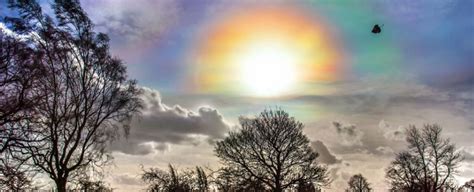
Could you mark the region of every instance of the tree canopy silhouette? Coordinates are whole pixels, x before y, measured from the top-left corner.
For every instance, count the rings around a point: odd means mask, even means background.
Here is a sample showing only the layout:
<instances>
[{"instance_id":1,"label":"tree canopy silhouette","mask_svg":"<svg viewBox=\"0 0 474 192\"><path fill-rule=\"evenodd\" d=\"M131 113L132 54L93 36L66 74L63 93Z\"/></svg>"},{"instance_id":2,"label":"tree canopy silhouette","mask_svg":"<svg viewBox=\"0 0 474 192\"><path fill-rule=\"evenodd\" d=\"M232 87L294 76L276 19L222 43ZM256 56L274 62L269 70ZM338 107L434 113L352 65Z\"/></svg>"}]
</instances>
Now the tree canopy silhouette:
<instances>
[{"instance_id":1,"label":"tree canopy silhouette","mask_svg":"<svg viewBox=\"0 0 474 192\"><path fill-rule=\"evenodd\" d=\"M24 120L31 117L34 111L33 107L37 104L40 97L35 91L35 86L37 86L39 76L42 75L41 66L38 65L38 54L35 54L34 50L29 47L27 42L10 35L4 33L0 33L0 154L2 154L13 146L18 146L24 139L23 134L28 133L27 127L24 123Z\"/></svg>"},{"instance_id":2,"label":"tree canopy silhouette","mask_svg":"<svg viewBox=\"0 0 474 192\"><path fill-rule=\"evenodd\" d=\"M19 161L12 158L12 154L17 152L20 148L24 147L24 142L33 142L33 140L29 140L28 135L35 133L28 122L34 121L36 117L34 106L38 104L44 94L35 90L39 83L38 78L43 75L42 67L38 62L41 57L40 54L29 46L29 41L20 37L10 33L9 29L0 28L0 190L11 191L16 191L19 189L26 189L30 187L30 178L32 175L24 165L25 161Z\"/></svg>"},{"instance_id":3,"label":"tree canopy silhouette","mask_svg":"<svg viewBox=\"0 0 474 192\"><path fill-rule=\"evenodd\" d=\"M247 176L264 184L273 191L280 192L295 185L299 182L310 182L319 185L324 185L329 183L326 168L317 164L316 159L319 155L310 148L308 138L302 133L303 124L292 117L286 112L282 110L265 110L258 116L252 119L246 118L240 118L240 122L242 129L231 133L222 141L217 142L215 149L215 153L222 161L227 166L242 173L242 175Z\"/></svg>"},{"instance_id":4,"label":"tree canopy silhouette","mask_svg":"<svg viewBox=\"0 0 474 192\"><path fill-rule=\"evenodd\" d=\"M366 181L368 180L360 174L356 174L351 177L348 183L348 188L344 191L349 192L369 192L373 190L370 188L370 184Z\"/></svg>"},{"instance_id":5,"label":"tree canopy silhouette","mask_svg":"<svg viewBox=\"0 0 474 192\"><path fill-rule=\"evenodd\" d=\"M107 142L117 138L119 129L123 128L127 134L129 121L133 114L137 112L141 106L138 98L139 90L134 81L127 78L126 69L121 60L115 58L110 55L107 35L93 32L93 24L82 9L78 0L56 0L52 3L55 19L43 13L39 4L32 0L9 0L9 7L18 11L18 17L6 17L5 20L11 29L18 34L30 34L28 47L41 55L37 62L43 69L42 74L34 91L42 95L34 106L36 120L28 120L27 124L34 130L35 134L26 135L28 142L23 142L19 159L27 159L30 164L49 176L55 182L57 190L61 192L66 191L68 179L80 174L79 170L89 166L97 166L108 161L106 148Z\"/></svg>"},{"instance_id":6,"label":"tree canopy silhouette","mask_svg":"<svg viewBox=\"0 0 474 192\"><path fill-rule=\"evenodd\" d=\"M392 191L420 191L425 192L438 191L451 187L451 181L458 165L462 158L461 154L456 151L455 145L451 143L449 139L442 139L441 134L442 128L436 124L426 124L422 129L418 129L414 126L410 126L407 130L406 135L406 139L408 143L408 150L398 153L394 161L392 161L386 172L386 176L390 183Z\"/></svg>"},{"instance_id":7,"label":"tree canopy silhouette","mask_svg":"<svg viewBox=\"0 0 474 192\"><path fill-rule=\"evenodd\" d=\"M195 170L178 171L170 163L168 166L168 172L157 168L151 168L147 170L143 170L143 174L141 176L142 181L143 181L149 185L146 191L155 192L205 192L209 191L210 187L210 175L204 171L202 167L196 167Z\"/></svg>"}]
</instances>

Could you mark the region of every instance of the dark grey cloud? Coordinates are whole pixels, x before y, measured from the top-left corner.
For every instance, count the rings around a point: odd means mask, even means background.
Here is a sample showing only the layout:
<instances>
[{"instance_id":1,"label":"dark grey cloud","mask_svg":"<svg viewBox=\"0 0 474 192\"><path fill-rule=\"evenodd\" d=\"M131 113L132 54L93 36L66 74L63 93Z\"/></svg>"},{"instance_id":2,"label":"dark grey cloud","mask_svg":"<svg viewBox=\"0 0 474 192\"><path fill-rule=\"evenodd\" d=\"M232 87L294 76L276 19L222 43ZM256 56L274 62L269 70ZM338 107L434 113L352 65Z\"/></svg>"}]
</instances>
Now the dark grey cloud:
<instances>
[{"instance_id":1,"label":"dark grey cloud","mask_svg":"<svg viewBox=\"0 0 474 192\"><path fill-rule=\"evenodd\" d=\"M148 154L156 150L163 150L167 149L166 143L177 144L196 144L203 141L212 142L213 140L223 138L226 133L230 130L231 126L216 109L209 107L199 107L196 112L176 105L172 107L167 106L166 104L162 103L160 95L158 91L146 88L143 89L142 99L144 103L144 108L140 116L133 119L129 137L125 140L121 140L112 144L111 149L131 154L140 155Z\"/></svg>"},{"instance_id":2,"label":"dark grey cloud","mask_svg":"<svg viewBox=\"0 0 474 192\"><path fill-rule=\"evenodd\" d=\"M342 162L341 160L336 158L328 149L324 143L318 140L311 143L311 147L319 154L318 161L322 163L330 165Z\"/></svg>"},{"instance_id":3,"label":"dark grey cloud","mask_svg":"<svg viewBox=\"0 0 474 192\"><path fill-rule=\"evenodd\" d=\"M356 145L360 146L362 145L362 141L361 140L364 134L363 132L359 130L356 126L351 124L347 125L343 125L342 123L333 121L335 122L332 123L333 125L340 137L341 144L345 146L356 146Z\"/></svg>"},{"instance_id":4,"label":"dark grey cloud","mask_svg":"<svg viewBox=\"0 0 474 192\"><path fill-rule=\"evenodd\" d=\"M309 95L289 98L287 102L301 103L307 106L314 106L314 110L320 111L317 121L309 119L308 132L317 137L313 138L324 142L337 155L362 152L366 152L374 154L387 155L392 152L397 152L405 148L405 128L411 125L422 126L427 123L438 123L444 128L443 135L450 138L455 143L460 146L469 145L470 138L474 135L473 129L474 125L474 106L473 87L450 91L423 85L414 80L393 80L383 79L371 79L356 81L349 83L335 83L330 85L341 91L327 95ZM333 120L348 122L348 126L342 123L332 124Z\"/></svg>"},{"instance_id":5,"label":"dark grey cloud","mask_svg":"<svg viewBox=\"0 0 474 192\"><path fill-rule=\"evenodd\" d=\"M127 154L136 155L146 155L152 153L156 151L164 151L168 149L169 148L168 144L164 143L159 143L151 141L147 142L144 142L144 141L134 137L135 138L129 138L125 140L115 142L110 146L112 151L120 151Z\"/></svg>"},{"instance_id":6,"label":"dark grey cloud","mask_svg":"<svg viewBox=\"0 0 474 192\"><path fill-rule=\"evenodd\" d=\"M474 147L471 147L471 150L469 150L465 148L461 150L461 154L463 155L465 161L474 162Z\"/></svg>"}]
</instances>

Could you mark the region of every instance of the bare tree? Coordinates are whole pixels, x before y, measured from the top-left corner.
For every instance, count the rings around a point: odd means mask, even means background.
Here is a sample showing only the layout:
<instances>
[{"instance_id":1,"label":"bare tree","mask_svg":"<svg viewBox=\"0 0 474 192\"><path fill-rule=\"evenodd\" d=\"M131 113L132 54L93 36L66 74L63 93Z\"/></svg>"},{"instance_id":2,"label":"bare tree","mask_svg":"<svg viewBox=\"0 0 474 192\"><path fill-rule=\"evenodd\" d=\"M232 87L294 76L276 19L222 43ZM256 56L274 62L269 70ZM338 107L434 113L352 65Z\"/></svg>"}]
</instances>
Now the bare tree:
<instances>
[{"instance_id":1,"label":"bare tree","mask_svg":"<svg viewBox=\"0 0 474 192\"><path fill-rule=\"evenodd\" d=\"M240 122L242 129L238 131L229 133L229 136L222 141L217 142L215 149L217 156L228 166L244 171L246 175L250 176L270 188L276 192L280 192L292 186L301 181L314 183L320 185L328 184L327 169L315 163L318 154L311 149L308 138L302 133L303 124L296 120L283 110L264 110L258 117L251 119L241 118Z\"/></svg>"},{"instance_id":2,"label":"bare tree","mask_svg":"<svg viewBox=\"0 0 474 192\"><path fill-rule=\"evenodd\" d=\"M360 174L355 174L357 175L352 176L349 181L348 183L349 187L344 191L349 192L369 192L373 190L370 188L370 184L366 181L368 180Z\"/></svg>"},{"instance_id":3,"label":"bare tree","mask_svg":"<svg viewBox=\"0 0 474 192\"><path fill-rule=\"evenodd\" d=\"M391 185L391 191L422 191L423 187L421 181L422 175L418 175L422 172L422 165L418 161L418 157L414 156L408 152L402 152L398 153L394 161L392 161L387 171L386 176L389 181Z\"/></svg>"},{"instance_id":4,"label":"bare tree","mask_svg":"<svg viewBox=\"0 0 474 192\"><path fill-rule=\"evenodd\" d=\"M154 192L190 192L192 189L192 179L189 173L179 173L170 163L168 166L168 171L164 171L160 169L155 168L151 168L148 170L143 170L142 179L144 182L149 184L147 191Z\"/></svg>"},{"instance_id":5,"label":"bare tree","mask_svg":"<svg viewBox=\"0 0 474 192\"><path fill-rule=\"evenodd\" d=\"M202 167L196 166L195 172L193 174L192 172L193 178L193 184L194 184L193 188L198 192L205 192L209 191L210 185L209 181L210 175L204 171L204 170Z\"/></svg>"},{"instance_id":6,"label":"bare tree","mask_svg":"<svg viewBox=\"0 0 474 192\"><path fill-rule=\"evenodd\" d=\"M24 162L11 159L12 155L19 148L23 147L23 143L29 142L27 135L34 134L27 122L34 121L35 115L34 106L38 103L42 95L37 92L35 88L42 71L38 61L42 56L28 46L28 41L17 36L7 29L0 28L0 189L15 191L19 189L28 189L30 185L29 176L32 176L24 166Z\"/></svg>"},{"instance_id":7,"label":"bare tree","mask_svg":"<svg viewBox=\"0 0 474 192\"><path fill-rule=\"evenodd\" d=\"M151 168L148 170L143 170L142 179L145 183L149 184L147 191L154 192L189 192L193 191L198 192L205 192L209 191L209 181L210 175L204 171L202 167L198 167L194 170L185 170L180 172L174 167L170 164L168 167L168 172L157 168Z\"/></svg>"},{"instance_id":8,"label":"bare tree","mask_svg":"<svg viewBox=\"0 0 474 192\"><path fill-rule=\"evenodd\" d=\"M406 135L407 133L408 150L397 154L396 158L387 169L386 176L390 183L393 191L416 191L431 192L438 191L451 185L451 181L453 176L456 172L457 165L462 159L461 153L457 152L455 146L451 143L449 139L442 139L441 134L442 128L436 124L426 124L422 130L418 129L414 126L410 126L407 130Z\"/></svg>"},{"instance_id":9,"label":"bare tree","mask_svg":"<svg viewBox=\"0 0 474 192\"><path fill-rule=\"evenodd\" d=\"M37 104L41 95L35 89L38 83L39 76L42 75L42 67L38 64L38 60L42 57L38 53L28 46L28 41L25 39L23 40L5 29L0 29L0 154L2 154L11 147L19 144L19 141L24 141L24 134L30 132L24 122L24 120L33 118L34 111L33 107Z\"/></svg>"},{"instance_id":10,"label":"bare tree","mask_svg":"<svg viewBox=\"0 0 474 192\"><path fill-rule=\"evenodd\" d=\"M29 135L28 142L22 143L21 154L26 154L28 160L32 165L48 175L55 182L57 190L61 192L66 191L68 181L79 169L92 165L99 165L109 161L106 144L118 136L121 127L128 133L129 121L133 114L139 110L140 104L138 97L139 92L135 82L127 79L125 67L120 60L110 56L107 35L93 32L93 25L77 0L57 0L52 3L52 7L55 13L55 20L43 13L39 4L31 0L11 0L9 6L17 10L19 17L6 19L16 33L30 33L33 40L28 46L43 54L43 58L39 61L44 70L35 91L45 94L34 107L35 115L39 121L29 121L30 126L35 130L35 134Z\"/></svg>"}]
</instances>

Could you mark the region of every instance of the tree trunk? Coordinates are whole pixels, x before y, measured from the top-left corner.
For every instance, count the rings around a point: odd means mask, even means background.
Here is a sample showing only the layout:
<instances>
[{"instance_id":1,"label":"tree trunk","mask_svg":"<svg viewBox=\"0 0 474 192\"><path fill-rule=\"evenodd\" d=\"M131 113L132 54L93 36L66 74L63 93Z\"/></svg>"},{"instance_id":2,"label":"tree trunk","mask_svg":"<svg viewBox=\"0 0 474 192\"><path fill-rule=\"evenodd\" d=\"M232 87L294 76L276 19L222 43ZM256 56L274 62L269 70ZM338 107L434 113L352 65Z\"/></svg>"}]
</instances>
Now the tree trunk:
<instances>
[{"instance_id":1,"label":"tree trunk","mask_svg":"<svg viewBox=\"0 0 474 192\"><path fill-rule=\"evenodd\" d=\"M55 181L57 190L57 192L66 192L67 178L60 178Z\"/></svg>"},{"instance_id":2,"label":"tree trunk","mask_svg":"<svg viewBox=\"0 0 474 192\"><path fill-rule=\"evenodd\" d=\"M276 175L275 180L275 188L274 192L283 192L282 187L282 179L280 178L281 172L280 164L278 162L277 168L278 166Z\"/></svg>"},{"instance_id":3,"label":"tree trunk","mask_svg":"<svg viewBox=\"0 0 474 192\"><path fill-rule=\"evenodd\" d=\"M283 192L283 190L280 182L277 182L275 188L274 192Z\"/></svg>"}]
</instances>

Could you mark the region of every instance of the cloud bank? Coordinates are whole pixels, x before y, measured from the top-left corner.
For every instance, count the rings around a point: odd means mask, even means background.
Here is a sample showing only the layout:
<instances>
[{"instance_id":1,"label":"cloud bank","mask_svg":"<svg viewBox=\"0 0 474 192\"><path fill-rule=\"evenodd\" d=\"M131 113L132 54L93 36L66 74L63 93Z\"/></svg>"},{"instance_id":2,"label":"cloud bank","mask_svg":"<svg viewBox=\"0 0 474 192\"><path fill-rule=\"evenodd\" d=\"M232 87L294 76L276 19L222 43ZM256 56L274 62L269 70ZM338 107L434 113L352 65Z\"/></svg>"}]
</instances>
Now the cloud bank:
<instances>
[{"instance_id":1,"label":"cloud bank","mask_svg":"<svg viewBox=\"0 0 474 192\"><path fill-rule=\"evenodd\" d=\"M120 151L126 153L138 155L145 155L157 150L162 151L168 149L167 144L197 144L200 142L211 142L217 139L223 138L225 134L229 131L232 125L228 123L218 111L218 110L211 107L200 107L195 111L184 108L178 105L172 107L168 106L162 102L159 92L155 90L147 88L143 88L142 98L144 106L140 116L133 118L129 138L114 143L111 147L112 150Z\"/></svg>"}]
</instances>

